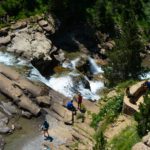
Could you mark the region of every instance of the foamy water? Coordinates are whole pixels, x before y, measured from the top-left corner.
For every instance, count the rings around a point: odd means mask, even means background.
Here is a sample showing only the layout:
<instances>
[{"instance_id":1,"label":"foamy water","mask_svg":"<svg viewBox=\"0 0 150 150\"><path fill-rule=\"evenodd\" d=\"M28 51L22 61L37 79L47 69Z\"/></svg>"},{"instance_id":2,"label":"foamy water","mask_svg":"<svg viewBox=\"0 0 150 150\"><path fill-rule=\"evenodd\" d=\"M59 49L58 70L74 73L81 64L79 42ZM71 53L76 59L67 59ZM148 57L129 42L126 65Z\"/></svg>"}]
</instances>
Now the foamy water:
<instances>
[{"instance_id":1,"label":"foamy water","mask_svg":"<svg viewBox=\"0 0 150 150\"><path fill-rule=\"evenodd\" d=\"M67 74L58 76L54 75L47 79L43 76L42 76L38 70L25 60L23 59L17 58L14 56L8 53L6 53L0 52L0 63L3 63L7 65L26 65L31 67L32 68L30 71L29 79L34 80L40 81L44 83L48 86L57 91L68 97L73 97L76 92L80 91L84 99L96 100L100 99L100 95L96 93L98 92L96 91L102 90L104 86L103 82L99 81L95 81L89 80L86 76L84 80L88 80L85 82L89 82L90 88L90 89L85 88L83 80L77 83L74 82L74 77L77 77L81 75L75 71L76 63L81 59L77 58L76 59L69 61L69 62L62 65L63 67L72 69L72 71ZM93 74L103 73L103 71L100 66L97 65L93 59L89 57L90 67L91 70Z\"/></svg>"}]
</instances>

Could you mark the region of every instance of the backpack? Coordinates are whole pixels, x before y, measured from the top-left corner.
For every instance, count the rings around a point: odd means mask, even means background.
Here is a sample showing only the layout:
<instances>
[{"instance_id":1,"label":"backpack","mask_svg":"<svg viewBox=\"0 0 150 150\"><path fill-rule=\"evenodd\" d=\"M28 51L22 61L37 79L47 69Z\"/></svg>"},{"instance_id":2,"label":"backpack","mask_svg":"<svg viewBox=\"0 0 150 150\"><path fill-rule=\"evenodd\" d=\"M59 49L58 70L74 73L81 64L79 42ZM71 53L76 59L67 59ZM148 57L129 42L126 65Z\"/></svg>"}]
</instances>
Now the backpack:
<instances>
[{"instance_id":1,"label":"backpack","mask_svg":"<svg viewBox=\"0 0 150 150\"><path fill-rule=\"evenodd\" d=\"M50 128L49 127L49 123L46 121L44 121L43 127L46 129Z\"/></svg>"}]
</instances>

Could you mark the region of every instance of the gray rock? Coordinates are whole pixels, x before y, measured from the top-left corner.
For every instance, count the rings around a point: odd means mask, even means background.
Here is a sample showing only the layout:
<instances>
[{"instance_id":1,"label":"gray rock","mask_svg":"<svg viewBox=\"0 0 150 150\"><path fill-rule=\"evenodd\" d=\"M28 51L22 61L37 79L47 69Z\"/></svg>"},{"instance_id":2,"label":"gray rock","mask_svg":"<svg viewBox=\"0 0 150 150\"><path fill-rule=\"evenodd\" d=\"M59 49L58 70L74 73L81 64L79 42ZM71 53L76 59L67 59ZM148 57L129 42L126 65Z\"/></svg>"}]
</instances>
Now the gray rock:
<instances>
[{"instance_id":1,"label":"gray rock","mask_svg":"<svg viewBox=\"0 0 150 150\"><path fill-rule=\"evenodd\" d=\"M41 27L45 27L48 26L48 22L44 20L41 20L38 22Z\"/></svg>"},{"instance_id":2,"label":"gray rock","mask_svg":"<svg viewBox=\"0 0 150 150\"><path fill-rule=\"evenodd\" d=\"M10 128L0 123L0 133L3 134L9 133L11 130Z\"/></svg>"},{"instance_id":3,"label":"gray rock","mask_svg":"<svg viewBox=\"0 0 150 150\"><path fill-rule=\"evenodd\" d=\"M44 17L43 13L42 15L38 16L40 15L36 15L37 22L38 21L39 21L43 19Z\"/></svg>"},{"instance_id":4,"label":"gray rock","mask_svg":"<svg viewBox=\"0 0 150 150\"><path fill-rule=\"evenodd\" d=\"M4 148L5 142L1 134L0 137L0 150L3 150Z\"/></svg>"},{"instance_id":5,"label":"gray rock","mask_svg":"<svg viewBox=\"0 0 150 150\"><path fill-rule=\"evenodd\" d=\"M19 111L16 106L11 103L13 102L2 102L4 101L1 102L5 109L12 114L16 114L20 112Z\"/></svg>"},{"instance_id":6,"label":"gray rock","mask_svg":"<svg viewBox=\"0 0 150 150\"><path fill-rule=\"evenodd\" d=\"M32 116L32 114L30 112L22 110L21 115L26 118L30 119Z\"/></svg>"},{"instance_id":7,"label":"gray rock","mask_svg":"<svg viewBox=\"0 0 150 150\"><path fill-rule=\"evenodd\" d=\"M0 46L9 44L11 41L11 37L9 36L2 36L4 37L0 37Z\"/></svg>"},{"instance_id":8,"label":"gray rock","mask_svg":"<svg viewBox=\"0 0 150 150\"><path fill-rule=\"evenodd\" d=\"M132 147L132 150L150 150L150 148L145 145L144 143L140 142L136 144Z\"/></svg>"},{"instance_id":9,"label":"gray rock","mask_svg":"<svg viewBox=\"0 0 150 150\"><path fill-rule=\"evenodd\" d=\"M6 117L6 115L1 112L0 113L0 133L4 133L2 134L10 132L11 129L8 127L7 126L8 121L8 117Z\"/></svg>"},{"instance_id":10,"label":"gray rock","mask_svg":"<svg viewBox=\"0 0 150 150\"><path fill-rule=\"evenodd\" d=\"M35 58L38 58L42 56L43 58L47 56L49 56L49 50L51 49L52 45L51 46L51 41L47 39L45 35L43 33L37 32L30 34L29 35L28 30L26 30L16 34L16 36L12 39L12 43L7 49L7 51L12 52L14 52L18 54L23 54L21 55L31 60ZM49 59L51 59L50 56Z\"/></svg>"},{"instance_id":11,"label":"gray rock","mask_svg":"<svg viewBox=\"0 0 150 150\"><path fill-rule=\"evenodd\" d=\"M35 99L37 99L37 103L40 105L45 106L50 106L51 104L51 97L47 96L40 96Z\"/></svg>"},{"instance_id":12,"label":"gray rock","mask_svg":"<svg viewBox=\"0 0 150 150\"><path fill-rule=\"evenodd\" d=\"M18 22L12 25L11 24L11 29L14 30L21 29L27 27L27 22L25 21L18 21Z\"/></svg>"},{"instance_id":13,"label":"gray rock","mask_svg":"<svg viewBox=\"0 0 150 150\"><path fill-rule=\"evenodd\" d=\"M54 33L55 31L53 27L49 25L45 27L42 28L47 32Z\"/></svg>"},{"instance_id":14,"label":"gray rock","mask_svg":"<svg viewBox=\"0 0 150 150\"><path fill-rule=\"evenodd\" d=\"M142 138L142 142L148 146L150 147L150 133L149 131L148 135L147 135Z\"/></svg>"},{"instance_id":15,"label":"gray rock","mask_svg":"<svg viewBox=\"0 0 150 150\"><path fill-rule=\"evenodd\" d=\"M8 118L5 114L0 111L0 122L5 122L7 125L8 121Z\"/></svg>"},{"instance_id":16,"label":"gray rock","mask_svg":"<svg viewBox=\"0 0 150 150\"><path fill-rule=\"evenodd\" d=\"M103 45L105 49L111 50L114 46L111 42L105 42L107 43L103 43L105 44Z\"/></svg>"}]
</instances>

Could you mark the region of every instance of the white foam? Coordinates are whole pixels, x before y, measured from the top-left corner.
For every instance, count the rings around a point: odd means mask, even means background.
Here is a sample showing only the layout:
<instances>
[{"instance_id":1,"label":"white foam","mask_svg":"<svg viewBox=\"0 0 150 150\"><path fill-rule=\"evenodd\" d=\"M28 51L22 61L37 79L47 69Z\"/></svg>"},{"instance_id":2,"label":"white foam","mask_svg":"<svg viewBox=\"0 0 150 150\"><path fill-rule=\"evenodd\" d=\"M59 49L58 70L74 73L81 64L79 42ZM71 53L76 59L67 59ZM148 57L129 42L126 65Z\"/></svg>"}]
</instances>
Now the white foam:
<instances>
[{"instance_id":1,"label":"white foam","mask_svg":"<svg viewBox=\"0 0 150 150\"><path fill-rule=\"evenodd\" d=\"M76 58L76 59L69 61L69 60L64 62L62 65L62 67L66 68L75 69L77 63L80 59L81 58Z\"/></svg>"},{"instance_id":2,"label":"white foam","mask_svg":"<svg viewBox=\"0 0 150 150\"><path fill-rule=\"evenodd\" d=\"M7 53L3 52L0 52L0 63L2 63L10 66L17 65L27 65L28 64L29 65L27 61L23 59L19 58L17 58L13 55L9 53L5 52Z\"/></svg>"},{"instance_id":3,"label":"white foam","mask_svg":"<svg viewBox=\"0 0 150 150\"><path fill-rule=\"evenodd\" d=\"M90 57L88 59L90 63L90 69L93 74L103 73L103 71L101 67L96 64L95 60Z\"/></svg>"},{"instance_id":4,"label":"white foam","mask_svg":"<svg viewBox=\"0 0 150 150\"><path fill-rule=\"evenodd\" d=\"M99 90L103 88L104 88L104 83L100 81L89 81L91 89L92 92L95 93Z\"/></svg>"},{"instance_id":5,"label":"white foam","mask_svg":"<svg viewBox=\"0 0 150 150\"><path fill-rule=\"evenodd\" d=\"M65 76L61 77L57 77L59 78L54 77L50 78L50 80L48 82L48 86L57 91L68 97L72 97L74 95L74 91L73 90L74 86L72 80L73 79L69 76Z\"/></svg>"},{"instance_id":6,"label":"white foam","mask_svg":"<svg viewBox=\"0 0 150 150\"><path fill-rule=\"evenodd\" d=\"M146 79L150 79L150 71L146 73L142 76L139 77L143 80Z\"/></svg>"},{"instance_id":7,"label":"white foam","mask_svg":"<svg viewBox=\"0 0 150 150\"><path fill-rule=\"evenodd\" d=\"M85 81L86 79L88 83L89 81L90 87L92 89L89 89L85 88L84 82L80 81L79 83L75 83L73 80L75 76L76 77L80 76L80 74L76 72L75 68L76 64L80 59L78 58L69 62L66 66L67 67L71 66L72 70L72 71L65 75L57 76L51 76L50 79L47 79L41 75L39 71L29 63L25 60L18 58L18 59L14 56L8 53L6 53L0 52L0 63L3 63L7 65L26 65L31 67L32 68L30 72L29 78L33 80L37 80L42 82L46 84L46 85L59 92L68 97L72 97L75 93L75 92L80 91L82 95L85 99L96 100L97 100L101 97L96 92L104 87L104 84L100 81L90 81L85 75ZM103 72L101 68L96 64L92 58L89 58L89 59L91 63L91 67L93 70L93 72L94 74L101 73Z\"/></svg>"}]
</instances>

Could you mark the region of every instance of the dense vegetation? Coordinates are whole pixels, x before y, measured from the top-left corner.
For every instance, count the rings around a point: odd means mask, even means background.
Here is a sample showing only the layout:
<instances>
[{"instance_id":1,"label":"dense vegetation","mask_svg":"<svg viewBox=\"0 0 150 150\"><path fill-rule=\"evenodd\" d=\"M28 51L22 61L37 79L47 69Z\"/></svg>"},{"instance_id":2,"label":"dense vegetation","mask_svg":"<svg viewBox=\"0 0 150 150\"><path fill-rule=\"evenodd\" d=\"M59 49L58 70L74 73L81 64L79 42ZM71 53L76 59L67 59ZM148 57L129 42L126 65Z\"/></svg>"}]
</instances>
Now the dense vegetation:
<instances>
[{"instance_id":1,"label":"dense vegetation","mask_svg":"<svg viewBox=\"0 0 150 150\"><path fill-rule=\"evenodd\" d=\"M144 103L140 105L140 112L136 113L135 115L135 119L138 123L138 126L137 127L139 135L142 136L146 135L150 130L150 96L149 94L150 92L147 92L144 97Z\"/></svg>"},{"instance_id":2,"label":"dense vegetation","mask_svg":"<svg viewBox=\"0 0 150 150\"><path fill-rule=\"evenodd\" d=\"M33 1L29 0L3 0L1 1L0 2L0 17L5 19L0 20L3 22L7 21L5 17L7 16L10 17L18 19L26 17L28 17L37 13L46 12L48 8L48 1L44 0L31 0Z\"/></svg>"},{"instance_id":3,"label":"dense vegetation","mask_svg":"<svg viewBox=\"0 0 150 150\"><path fill-rule=\"evenodd\" d=\"M109 123L114 121L114 120L120 113L122 109L123 101L123 95L121 94L115 97L109 98L106 100L108 101L104 107L102 108L101 109L99 113L95 115L94 113L93 116L93 120L91 124L92 127L97 128L98 126L98 124L99 122L105 120L106 118L108 123L109 121Z\"/></svg>"}]
</instances>

